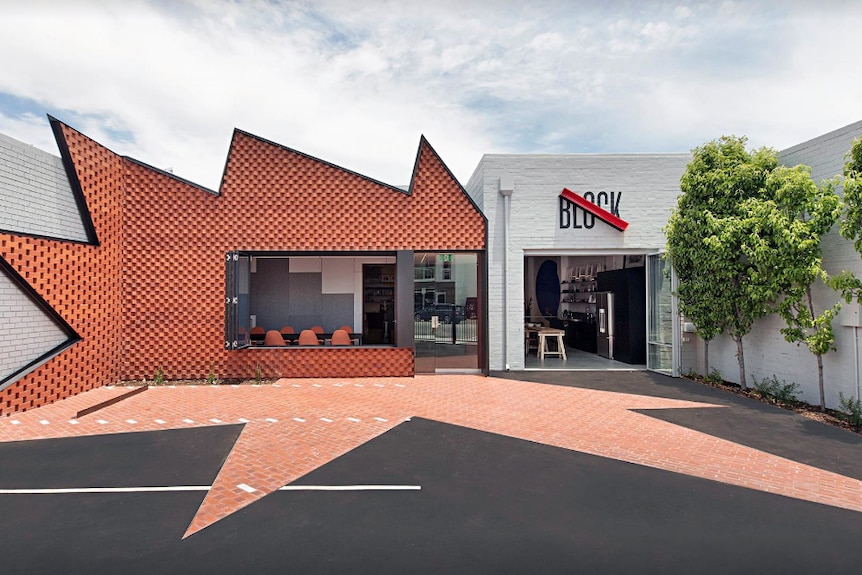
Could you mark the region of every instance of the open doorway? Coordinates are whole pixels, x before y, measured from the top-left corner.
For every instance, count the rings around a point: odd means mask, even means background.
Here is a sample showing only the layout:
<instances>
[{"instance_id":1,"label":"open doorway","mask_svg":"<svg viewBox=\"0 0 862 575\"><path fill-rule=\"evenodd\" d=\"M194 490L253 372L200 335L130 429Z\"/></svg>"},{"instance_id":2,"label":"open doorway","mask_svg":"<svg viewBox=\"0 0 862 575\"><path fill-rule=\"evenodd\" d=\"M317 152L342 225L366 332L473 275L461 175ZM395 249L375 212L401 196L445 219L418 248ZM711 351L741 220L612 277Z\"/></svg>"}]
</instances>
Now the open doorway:
<instances>
[{"instance_id":1,"label":"open doorway","mask_svg":"<svg viewBox=\"0 0 862 575\"><path fill-rule=\"evenodd\" d=\"M647 349L647 306L645 254L615 254L611 255L567 254L563 255L528 255L524 262L524 339L525 369L566 370L621 370L646 369Z\"/></svg>"}]
</instances>

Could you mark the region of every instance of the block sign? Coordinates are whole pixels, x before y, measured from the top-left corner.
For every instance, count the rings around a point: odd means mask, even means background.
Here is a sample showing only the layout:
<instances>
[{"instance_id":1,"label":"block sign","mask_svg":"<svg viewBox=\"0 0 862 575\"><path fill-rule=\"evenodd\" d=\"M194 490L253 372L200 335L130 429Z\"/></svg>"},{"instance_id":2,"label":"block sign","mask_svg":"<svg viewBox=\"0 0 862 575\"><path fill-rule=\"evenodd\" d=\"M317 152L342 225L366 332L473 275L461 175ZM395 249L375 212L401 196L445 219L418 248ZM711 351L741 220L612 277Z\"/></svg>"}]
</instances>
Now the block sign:
<instances>
[{"instance_id":1,"label":"block sign","mask_svg":"<svg viewBox=\"0 0 862 575\"><path fill-rule=\"evenodd\" d=\"M622 196L622 192L609 192L601 191L597 193L585 192L581 195L564 188L559 197L559 223L560 229L580 229L585 228L589 229L594 227L595 219L598 218L623 233L630 224L619 217L619 204Z\"/></svg>"}]
</instances>

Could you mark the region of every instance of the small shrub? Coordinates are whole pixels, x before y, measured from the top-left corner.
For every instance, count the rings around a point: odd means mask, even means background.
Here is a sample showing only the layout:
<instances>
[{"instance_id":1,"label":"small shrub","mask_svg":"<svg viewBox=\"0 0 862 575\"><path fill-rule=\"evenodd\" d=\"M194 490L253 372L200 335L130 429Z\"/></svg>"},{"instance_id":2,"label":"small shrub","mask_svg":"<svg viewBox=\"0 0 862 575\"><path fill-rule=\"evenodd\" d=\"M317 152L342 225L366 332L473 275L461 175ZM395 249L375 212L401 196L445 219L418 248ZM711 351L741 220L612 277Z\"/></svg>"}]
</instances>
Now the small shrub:
<instances>
[{"instance_id":1,"label":"small shrub","mask_svg":"<svg viewBox=\"0 0 862 575\"><path fill-rule=\"evenodd\" d=\"M859 432L862 427L862 399L856 399L852 397L845 397L843 393L839 393L839 397L840 401L842 418L846 421L853 427L854 431Z\"/></svg>"},{"instance_id":2,"label":"small shrub","mask_svg":"<svg viewBox=\"0 0 862 575\"><path fill-rule=\"evenodd\" d=\"M723 377L719 370L713 368L710 373L706 376L704 376L704 381L711 384L721 384L724 382Z\"/></svg>"},{"instance_id":3,"label":"small shrub","mask_svg":"<svg viewBox=\"0 0 862 575\"><path fill-rule=\"evenodd\" d=\"M260 385L262 381L262 368L260 364L257 364L255 370L255 375L256 385Z\"/></svg>"},{"instance_id":4,"label":"small shrub","mask_svg":"<svg viewBox=\"0 0 862 575\"><path fill-rule=\"evenodd\" d=\"M206 379L208 384L212 385L216 384L218 380L216 375L215 372L215 364L214 360L211 364L211 366L210 371Z\"/></svg>"},{"instance_id":5,"label":"small shrub","mask_svg":"<svg viewBox=\"0 0 862 575\"><path fill-rule=\"evenodd\" d=\"M774 403L783 403L792 404L798 402L798 396L800 392L800 386L794 382L788 383L784 380L779 381L775 375L770 378L765 378L759 382L753 375L752 378L754 388L760 395Z\"/></svg>"},{"instance_id":6,"label":"small shrub","mask_svg":"<svg viewBox=\"0 0 862 575\"><path fill-rule=\"evenodd\" d=\"M153 380L155 385L159 385L163 384L165 380L165 376L163 368L159 365L154 372Z\"/></svg>"}]
</instances>

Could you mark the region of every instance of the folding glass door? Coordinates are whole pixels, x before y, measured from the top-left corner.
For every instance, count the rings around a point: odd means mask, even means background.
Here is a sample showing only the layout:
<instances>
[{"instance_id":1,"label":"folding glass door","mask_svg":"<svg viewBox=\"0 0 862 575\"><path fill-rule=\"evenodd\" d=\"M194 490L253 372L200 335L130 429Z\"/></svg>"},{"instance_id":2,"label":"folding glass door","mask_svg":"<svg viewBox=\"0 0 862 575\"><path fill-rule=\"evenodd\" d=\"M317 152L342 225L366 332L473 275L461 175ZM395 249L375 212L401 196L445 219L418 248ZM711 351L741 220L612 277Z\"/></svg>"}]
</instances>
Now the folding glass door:
<instances>
[{"instance_id":1,"label":"folding glass door","mask_svg":"<svg viewBox=\"0 0 862 575\"><path fill-rule=\"evenodd\" d=\"M661 253L647 255L647 369L678 377L679 373L680 332L675 280L672 267Z\"/></svg>"}]
</instances>

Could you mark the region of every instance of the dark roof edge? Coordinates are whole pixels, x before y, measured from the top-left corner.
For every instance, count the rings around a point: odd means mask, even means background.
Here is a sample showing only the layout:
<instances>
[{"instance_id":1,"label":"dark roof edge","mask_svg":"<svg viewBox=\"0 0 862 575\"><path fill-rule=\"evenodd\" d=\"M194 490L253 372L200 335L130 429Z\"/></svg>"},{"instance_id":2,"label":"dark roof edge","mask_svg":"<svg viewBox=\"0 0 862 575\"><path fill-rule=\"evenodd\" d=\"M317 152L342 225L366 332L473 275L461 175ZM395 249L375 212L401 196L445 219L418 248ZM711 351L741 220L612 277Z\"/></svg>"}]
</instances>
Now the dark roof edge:
<instances>
[{"instance_id":1,"label":"dark roof edge","mask_svg":"<svg viewBox=\"0 0 862 575\"><path fill-rule=\"evenodd\" d=\"M80 336L65 320L4 258L0 255L0 273L5 272L15 284L19 286L36 305L67 335L67 339L31 362L0 379L0 391L33 371L67 348L81 340Z\"/></svg>"},{"instance_id":2,"label":"dark roof edge","mask_svg":"<svg viewBox=\"0 0 862 575\"><path fill-rule=\"evenodd\" d=\"M63 165L76 202L77 207L90 245L100 245L97 233L83 191L80 181L77 175L65 135L61 127L66 124L49 114L47 116L58 147Z\"/></svg>"},{"instance_id":3,"label":"dark roof edge","mask_svg":"<svg viewBox=\"0 0 862 575\"><path fill-rule=\"evenodd\" d=\"M122 158L140 166L160 174L164 176L195 188L202 191L216 196L220 196L220 191L216 191L196 183L192 181L146 163L129 156L121 156Z\"/></svg>"},{"instance_id":4,"label":"dark roof edge","mask_svg":"<svg viewBox=\"0 0 862 575\"><path fill-rule=\"evenodd\" d=\"M439 155L427 139L424 134L420 136L419 148L417 153L409 189L412 195L413 188L417 173L423 145L426 145L437 160L443 167L450 178L459 188L462 193L467 199L476 211L483 219L487 224L488 220L487 217L478 206L472 197L468 194L466 190Z\"/></svg>"},{"instance_id":5,"label":"dark roof edge","mask_svg":"<svg viewBox=\"0 0 862 575\"><path fill-rule=\"evenodd\" d=\"M300 151L256 135L238 128L234 128L234 137L238 134L242 134L249 137L264 143L287 151L305 158L325 165L354 176L358 177L375 184L403 194L410 194L399 187L381 181L344 167ZM234 144L232 140L231 147Z\"/></svg>"}]
</instances>

